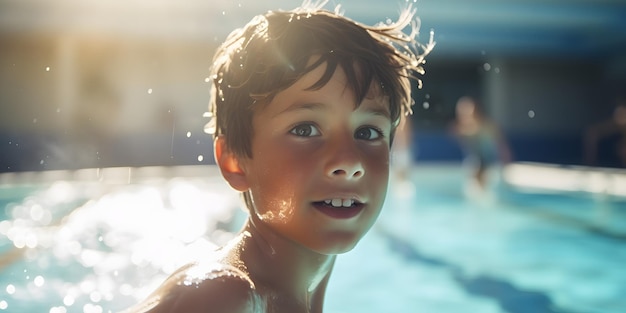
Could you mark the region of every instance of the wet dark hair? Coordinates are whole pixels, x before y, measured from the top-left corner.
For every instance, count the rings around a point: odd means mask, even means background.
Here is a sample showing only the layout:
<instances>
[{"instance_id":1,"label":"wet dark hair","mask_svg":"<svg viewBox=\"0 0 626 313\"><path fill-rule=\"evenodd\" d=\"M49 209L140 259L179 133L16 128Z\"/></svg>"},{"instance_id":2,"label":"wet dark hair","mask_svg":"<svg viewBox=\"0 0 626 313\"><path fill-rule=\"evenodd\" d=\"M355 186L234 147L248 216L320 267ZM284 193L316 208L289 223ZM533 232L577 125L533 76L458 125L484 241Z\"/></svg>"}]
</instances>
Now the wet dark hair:
<instances>
[{"instance_id":1,"label":"wet dark hair","mask_svg":"<svg viewBox=\"0 0 626 313\"><path fill-rule=\"evenodd\" d=\"M326 64L326 70L318 82L310 86L309 90L321 89L332 77L338 66L342 68L348 79L348 87L354 92L357 106L366 97L373 83L380 83L382 93L389 101L391 118L395 129L402 115L410 113L412 104L410 79L414 77L421 84L415 73L423 74L424 56L433 48L432 33L427 46L416 43L417 23L413 18L415 11L408 7L401 15L398 22L371 26L363 25L344 17L340 13L323 10L319 4L288 11L273 11L254 17L245 27L233 31L218 49L214 57L211 72L212 83L209 109L212 119L206 132L224 136L229 150L239 157L252 157L251 144L253 134L252 119L255 110L260 109L278 93L292 85L301 77L321 65ZM410 24L411 34L402 33ZM311 64L312 56L319 56Z\"/></svg>"}]
</instances>

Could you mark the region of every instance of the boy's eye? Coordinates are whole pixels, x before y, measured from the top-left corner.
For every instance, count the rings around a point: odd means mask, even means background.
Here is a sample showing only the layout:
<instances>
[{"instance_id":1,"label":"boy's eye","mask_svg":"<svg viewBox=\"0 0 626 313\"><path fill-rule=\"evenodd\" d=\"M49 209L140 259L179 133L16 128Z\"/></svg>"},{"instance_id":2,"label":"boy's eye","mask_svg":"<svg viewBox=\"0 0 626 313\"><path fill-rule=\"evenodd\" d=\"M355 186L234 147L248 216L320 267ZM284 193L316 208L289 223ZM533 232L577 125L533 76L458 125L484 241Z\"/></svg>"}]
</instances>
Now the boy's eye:
<instances>
[{"instance_id":1,"label":"boy's eye","mask_svg":"<svg viewBox=\"0 0 626 313\"><path fill-rule=\"evenodd\" d=\"M290 133L301 137L306 137L319 136L320 134L319 130L314 125L310 124L301 124L296 126L290 130Z\"/></svg>"},{"instance_id":2,"label":"boy's eye","mask_svg":"<svg viewBox=\"0 0 626 313\"><path fill-rule=\"evenodd\" d=\"M380 138L383 136L382 131L376 128L368 126L369 127L362 127L356 130L354 137L357 139L366 140L375 140Z\"/></svg>"}]
</instances>

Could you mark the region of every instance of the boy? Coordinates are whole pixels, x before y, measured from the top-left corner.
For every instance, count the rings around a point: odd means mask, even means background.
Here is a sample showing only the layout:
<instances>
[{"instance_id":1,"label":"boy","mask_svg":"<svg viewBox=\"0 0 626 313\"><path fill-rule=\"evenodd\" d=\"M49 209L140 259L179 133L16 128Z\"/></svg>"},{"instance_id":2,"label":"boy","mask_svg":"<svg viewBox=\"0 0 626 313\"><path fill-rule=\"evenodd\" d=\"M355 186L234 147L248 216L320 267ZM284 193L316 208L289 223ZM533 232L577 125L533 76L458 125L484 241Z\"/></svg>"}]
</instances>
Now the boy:
<instances>
[{"instance_id":1,"label":"boy","mask_svg":"<svg viewBox=\"0 0 626 313\"><path fill-rule=\"evenodd\" d=\"M210 107L213 116L214 148L215 158L223 176L232 187L241 192L250 214L244 228L234 240L215 252L214 259L194 263L177 270L152 296L129 312L322 312L324 295L336 256L353 248L376 220L385 199L389 172L389 152L395 129L402 115L411 112L410 80L413 70L422 73L423 58L433 46L432 40L424 47L415 42L416 28L412 21L414 12L409 7L396 24L369 27L354 22L338 14L322 10L323 2L287 12L271 12L256 17L242 29L235 30L217 51L212 68L212 97ZM405 36L401 30L411 23L413 33ZM424 52L416 54L409 45Z\"/></svg>"}]
</instances>

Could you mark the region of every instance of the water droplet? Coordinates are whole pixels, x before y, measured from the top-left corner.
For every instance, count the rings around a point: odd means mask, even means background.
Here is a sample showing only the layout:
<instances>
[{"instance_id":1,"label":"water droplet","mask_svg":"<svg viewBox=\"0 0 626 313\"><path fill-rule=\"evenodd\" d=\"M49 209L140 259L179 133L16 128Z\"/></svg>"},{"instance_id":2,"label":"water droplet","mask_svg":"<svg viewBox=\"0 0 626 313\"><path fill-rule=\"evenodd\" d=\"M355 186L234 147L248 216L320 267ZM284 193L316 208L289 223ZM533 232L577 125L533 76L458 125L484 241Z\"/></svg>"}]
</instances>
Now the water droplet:
<instances>
[{"instance_id":1,"label":"water droplet","mask_svg":"<svg viewBox=\"0 0 626 313\"><path fill-rule=\"evenodd\" d=\"M535 117L535 113L534 110L529 110L528 113L529 118L533 118Z\"/></svg>"},{"instance_id":2,"label":"water droplet","mask_svg":"<svg viewBox=\"0 0 626 313\"><path fill-rule=\"evenodd\" d=\"M149 88L147 92L148 94L152 94L153 90L152 88Z\"/></svg>"},{"instance_id":3,"label":"water droplet","mask_svg":"<svg viewBox=\"0 0 626 313\"><path fill-rule=\"evenodd\" d=\"M50 71L50 67L46 67L45 71L46 70L48 73Z\"/></svg>"},{"instance_id":4,"label":"water droplet","mask_svg":"<svg viewBox=\"0 0 626 313\"><path fill-rule=\"evenodd\" d=\"M67 313L67 309L63 306L60 306L56 307L51 307L49 313Z\"/></svg>"},{"instance_id":5,"label":"water droplet","mask_svg":"<svg viewBox=\"0 0 626 313\"><path fill-rule=\"evenodd\" d=\"M226 13L225 11L222 11L222 14L223 16L227 14Z\"/></svg>"},{"instance_id":6,"label":"water droplet","mask_svg":"<svg viewBox=\"0 0 626 313\"><path fill-rule=\"evenodd\" d=\"M83 312L86 313L101 313L103 312L103 308L101 306L92 304L93 303L88 303L83 306Z\"/></svg>"},{"instance_id":7,"label":"water droplet","mask_svg":"<svg viewBox=\"0 0 626 313\"><path fill-rule=\"evenodd\" d=\"M210 81L210 79L208 76L207 79L206 77L204 81L207 83L211 82Z\"/></svg>"},{"instance_id":8,"label":"water droplet","mask_svg":"<svg viewBox=\"0 0 626 313\"><path fill-rule=\"evenodd\" d=\"M101 301L102 300L102 296L100 292L96 291L92 291L89 296L91 301L96 303Z\"/></svg>"},{"instance_id":9,"label":"water droplet","mask_svg":"<svg viewBox=\"0 0 626 313\"><path fill-rule=\"evenodd\" d=\"M190 138L192 133L189 131L186 133L186 137L189 138Z\"/></svg>"},{"instance_id":10,"label":"water droplet","mask_svg":"<svg viewBox=\"0 0 626 313\"><path fill-rule=\"evenodd\" d=\"M498 74L500 73L500 71L499 67L495 67L494 70L495 73Z\"/></svg>"},{"instance_id":11,"label":"water droplet","mask_svg":"<svg viewBox=\"0 0 626 313\"><path fill-rule=\"evenodd\" d=\"M198 158L197 158L199 162L202 162L204 158L203 159L203 155L198 155Z\"/></svg>"},{"instance_id":12,"label":"water droplet","mask_svg":"<svg viewBox=\"0 0 626 313\"><path fill-rule=\"evenodd\" d=\"M483 68L485 71L489 71L491 69L491 65L489 63L485 63L483 64Z\"/></svg>"},{"instance_id":13,"label":"water droplet","mask_svg":"<svg viewBox=\"0 0 626 313\"><path fill-rule=\"evenodd\" d=\"M8 304L5 300L1 300L3 301L0 301L0 310L6 310L8 308Z\"/></svg>"},{"instance_id":14,"label":"water droplet","mask_svg":"<svg viewBox=\"0 0 626 313\"><path fill-rule=\"evenodd\" d=\"M14 285L10 284L6 286L6 292L11 295L15 293L16 289Z\"/></svg>"},{"instance_id":15,"label":"water droplet","mask_svg":"<svg viewBox=\"0 0 626 313\"><path fill-rule=\"evenodd\" d=\"M63 299L63 301L64 305L68 306L72 306L75 302L75 300L74 296L70 295L66 295Z\"/></svg>"},{"instance_id":16,"label":"water droplet","mask_svg":"<svg viewBox=\"0 0 626 313\"><path fill-rule=\"evenodd\" d=\"M34 282L35 286L40 287L44 285L45 281L44 277L40 275L39 275L35 277Z\"/></svg>"},{"instance_id":17,"label":"water droplet","mask_svg":"<svg viewBox=\"0 0 626 313\"><path fill-rule=\"evenodd\" d=\"M429 109L430 107L430 106L429 102L425 101L424 103L423 101L423 108L425 109Z\"/></svg>"}]
</instances>

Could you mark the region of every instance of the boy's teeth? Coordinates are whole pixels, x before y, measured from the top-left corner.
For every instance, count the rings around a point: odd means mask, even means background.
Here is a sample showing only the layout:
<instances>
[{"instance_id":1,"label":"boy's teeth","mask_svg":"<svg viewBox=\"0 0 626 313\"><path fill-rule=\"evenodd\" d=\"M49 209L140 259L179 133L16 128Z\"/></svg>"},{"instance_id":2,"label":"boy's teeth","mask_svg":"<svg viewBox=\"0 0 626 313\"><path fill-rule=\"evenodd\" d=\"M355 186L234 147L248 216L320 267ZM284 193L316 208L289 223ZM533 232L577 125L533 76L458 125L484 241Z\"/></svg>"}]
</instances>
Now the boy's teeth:
<instances>
[{"instance_id":1,"label":"boy's teeth","mask_svg":"<svg viewBox=\"0 0 626 313\"><path fill-rule=\"evenodd\" d=\"M328 199L323 201L325 202L325 203L334 207L349 207L353 205L354 201L355 200L349 199Z\"/></svg>"}]
</instances>

